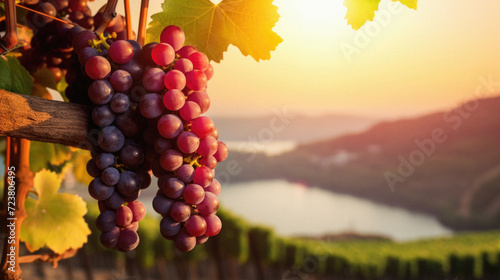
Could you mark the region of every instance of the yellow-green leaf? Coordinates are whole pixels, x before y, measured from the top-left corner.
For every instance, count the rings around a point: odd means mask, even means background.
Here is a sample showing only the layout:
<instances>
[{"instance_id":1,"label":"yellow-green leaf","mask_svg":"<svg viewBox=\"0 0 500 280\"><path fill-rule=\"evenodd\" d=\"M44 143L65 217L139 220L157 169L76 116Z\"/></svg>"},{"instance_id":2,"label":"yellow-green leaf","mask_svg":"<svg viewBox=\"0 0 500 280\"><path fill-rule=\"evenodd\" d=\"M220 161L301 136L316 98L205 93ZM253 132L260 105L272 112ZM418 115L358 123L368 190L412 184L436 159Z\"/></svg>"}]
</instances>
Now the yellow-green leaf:
<instances>
[{"instance_id":1,"label":"yellow-green leaf","mask_svg":"<svg viewBox=\"0 0 500 280\"><path fill-rule=\"evenodd\" d=\"M379 6L380 0L344 0L344 5L347 9L346 15L347 23L353 27L353 29L358 30L362 26L368 21L372 21L375 15L375 11L377 11Z\"/></svg>"},{"instance_id":2,"label":"yellow-green leaf","mask_svg":"<svg viewBox=\"0 0 500 280\"><path fill-rule=\"evenodd\" d=\"M25 206L28 217L24 220L21 230L20 238L26 245L30 252L46 247L59 254L71 248L76 249L82 247L87 241L87 237L90 233L90 230L83 218L87 211L86 204L80 196L63 193L58 193L62 180L62 176L50 171L43 170L35 174L34 183L34 187L36 191L36 198L29 196L26 200Z\"/></svg>"},{"instance_id":3,"label":"yellow-green leaf","mask_svg":"<svg viewBox=\"0 0 500 280\"><path fill-rule=\"evenodd\" d=\"M85 150L81 150L79 149L75 151L73 151L73 156L69 163L71 164L73 172L77 181L86 185L88 185L93 178L88 173L86 167L87 163L91 158L90 152Z\"/></svg>"},{"instance_id":4,"label":"yellow-green leaf","mask_svg":"<svg viewBox=\"0 0 500 280\"><path fill-rule=\"evenodd\" d=\"M43 142L38 142L35 141L31 142L30 155L30 167L33 172L36 172L44 168L47 168L48 164L57 166L62 164L71 158L72 153L69 147L63 145Z\"/></svg>"},{"instance_id":5,"label":"yellow-green leaf","mask_svg":"<svg viewBox=\"0 0 500 280\"><path fill-rule=\"evenodd\" d=\"M147 31L147 42L159 42L159 36L164 27L171 25L176 25L182 28L186 36L186 44L192 45L207 55L209 59L218 62L223 58L223 54L231 43L239 48L243 55L250 55L257 61L270 58L270 53L283 39L272 30L279 18L276 6L272 4L273 0L254 0L250 1L232 0L224 0L216 5L208 0L167 0L162 4L163 11L152 16L152 20Z\"/></svg>"},{"instance_id":6,"label":"yellow-green leaf","mask_svg":"<svg viewBox=\"0 0 500 280\"><path fill-rule=\"evenodd\" d=\"M417 1L419 0L391 0L394 2L398 2L398 1L409 8L416 10L417 8Z\"/></svg>"}]
</instances>

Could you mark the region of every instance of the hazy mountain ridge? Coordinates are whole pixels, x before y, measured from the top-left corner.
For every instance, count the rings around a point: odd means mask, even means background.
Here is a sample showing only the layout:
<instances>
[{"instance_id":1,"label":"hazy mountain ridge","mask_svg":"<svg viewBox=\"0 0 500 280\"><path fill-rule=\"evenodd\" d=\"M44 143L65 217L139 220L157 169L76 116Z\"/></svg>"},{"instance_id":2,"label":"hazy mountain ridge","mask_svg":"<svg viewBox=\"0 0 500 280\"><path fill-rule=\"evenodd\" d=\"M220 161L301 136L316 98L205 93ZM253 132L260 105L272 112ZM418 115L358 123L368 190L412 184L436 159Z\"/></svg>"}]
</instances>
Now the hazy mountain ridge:
<instances>
[{"instance_id":1,"label":"hazy mountain ridge","mask_svg":"<svg viewBox=\"0 0 500 280\"><path fill-rule=\"evenodd\" d=\"M350 194L389 204L427 212L437 216L448 225L458 228L494 228L500 225L500 108L500 97L472 101L447 112L440 112L416 118L380 123L363 132L301 145L293 152L273 157L232 153L230 159L235 160L241 172L230 178L234 180L250 180L272 178L283 178L293 181L301 181L337 192Z\"/></svg>"},{"instance_id":2,"label":"hazy mountain ridge","mask_svg":"<svg viewBox=\"0 0 500 280\"><path fill-rule=\"evenodd\" d=\"M308 142L337 136L354 131L361 131L380 121L380 118L354 115L330 114L319 116L309 116L283 111L277 111L270 115L255 117L212 117L220 133L220 137L225 141L287 141Z\"/></svg>"}]
</instances>

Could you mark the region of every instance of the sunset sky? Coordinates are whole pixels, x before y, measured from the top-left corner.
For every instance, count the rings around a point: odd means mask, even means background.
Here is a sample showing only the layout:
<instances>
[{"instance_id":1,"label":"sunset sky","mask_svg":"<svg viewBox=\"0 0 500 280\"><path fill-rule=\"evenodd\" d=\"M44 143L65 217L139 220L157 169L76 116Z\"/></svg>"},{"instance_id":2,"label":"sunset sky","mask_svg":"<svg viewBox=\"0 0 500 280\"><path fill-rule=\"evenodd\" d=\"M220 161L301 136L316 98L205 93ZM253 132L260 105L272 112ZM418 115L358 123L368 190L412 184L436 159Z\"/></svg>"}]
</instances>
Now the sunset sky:
<instances>
[{"instance_id":1,"label":"sunset sky","mask_svg":"<svg viewBox=\"0 0 500 280\"><path fill-rule=\"evenodd\" d=\"M500 1L494 0L473 1L469 0L419 0L417 11L398 5L396 9L388 7L389 0L382 0L373 25L362 27L358 32L348 26L344 17L346 9L342 0L275 0L275 4L281 17L274 29L284 40L271 55L271 60L256 62L252 57L244 57L236 47L230 46L221 63L214 65L216 75L209 83L208 91L212 101L210 115L230 115L234 114L257 115L269 114L274 110L286 110L307 114L317 114L327 112L384 116L391 118L416 115L436 110L447 110L466 100L475 98L474 94L482 76L499 82L498 93L500 89ZM149 15L159 12L162 1L151 0ZM139 1L132 1L134 13L139 10ZM138 16L134 14L133 25L137 26ZM120 1L118 12L123 13Z\"/></svg>"}]
</instances>

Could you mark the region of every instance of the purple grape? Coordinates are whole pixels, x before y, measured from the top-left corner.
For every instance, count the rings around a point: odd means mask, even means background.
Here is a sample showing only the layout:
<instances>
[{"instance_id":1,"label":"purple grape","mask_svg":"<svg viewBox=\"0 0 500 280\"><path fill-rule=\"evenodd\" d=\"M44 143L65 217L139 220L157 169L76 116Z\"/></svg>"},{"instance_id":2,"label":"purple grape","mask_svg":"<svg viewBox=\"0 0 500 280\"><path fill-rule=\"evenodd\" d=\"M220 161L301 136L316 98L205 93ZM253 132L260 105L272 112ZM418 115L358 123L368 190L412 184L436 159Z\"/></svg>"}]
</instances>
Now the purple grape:
<instances>
[{"instance_id":1,"label":"purple grape","mask_svg":"<svg viewBox=\"0 0 500 280\"><path fill-rule=\"evenodd\" d=\"M118 69L120 70L117 70L112 73L110 78L110 82L114 90L118 92L124 92L128 91L131 87L133 82L133 79L130 73L124 70Z\"/></svg>"},{"instance_id":2,"label":"purple grape","mask_svg":"<svg viewBox=\"0 0 500 280\"><path fill-rule=\"evenodd\" d=\"M132 59L132 60L125 64L120 65L118 69L123 70L127 72L131 75L133 81L139 81L142 79L143 73L143 69L140 63L139 63L134 59Z\"/></svg>"},{"instance_id":3,"label":"purple grape","mask_svg":"<svg viewBox=\"0 0 500 280\"><path fill-rule=\"evenodd\" d=\"M100 178L95 178L90 182L88 190L91 197L97 200L104 200L110 197L114 191L114 187L104 184Z\"/></svg>"},{"instance_id":4,"label":"purple grape","mask_svg":"<svg viewBox=\"0 0 500 280\"><path fill-rule=\"evenodd\" d=\"M90 159L87 163L86 167L87 173L91 176L95 178L101 176L101 171L97 166L95 162L95 159Z\"/></svg>"},{"instance_id":5,"label":"purple grape","mask_svg":"<svg viewBox=\"0 0 500 280\"><path fill-rule=\"evenodd\" d=\"M187 204L183 202L179 201L176 201L172 206L170 210L170 215L172 219L178 222L184 222L190 217L191 213L191 207Z\"/></svg>"},{"instance_id":6,"label":"purple grape","mask_svg":"<svg viewBox=\"0 0 500 280\"><path fill-rule=\"evenodd\" d=\"M72 40L72 45L74 49L77 53L84 49L84 48L89 47L88 41L90 40L97 39L96 34L95 36L94 32L88 30L84 30L76 34Z\"/></svg>"},{"instance_id":7,"label":"purple grape","mask_svg":"<svg viewBox=\"0 0 500 280\"><path fill-rule=\"evenodd\" d=\"M157 127L160 134L162 136L167 139L173 139L177 137L183 130L183 125L182 121L178 116L171 114L166 114L161 117L158 121Z\"/></svg>"},{"instance_id":8,"label":"purple grape","mask_svg":"<svg viewBox=\"0 0 500 280\"><path fill-rule=\"evenodd\" d=\"M187 154L190 154L198 150L201 143L200 144L200 139L193 133L189 131L184 131L178 136L177 141L177 146L180 151ZM217 142L214 137L215 144L216 143L217 145ZM215 152L216 148L214 151Z\"/></svg>"},{"instance_id":9,"label":"purple grape","mask_svg":"<svg viewBox=\"0 0 500 280\"><path fill-rule=\"evenodd\" d=\"M144 117L149 118L156 118L160 116L164 110L165 108L163 104L163 99L161 95L156 93L147 93L141 100L139 104L139 108L140 112Z\"/></svg>"},{"instance_id":10,"label":"purple grape","mask_svg":"<svg viewBox=\"0 0 500 280\"><path fill-rule=\"evenodd\" d=\"M144 154L143 150L141 146L135 143L131 143L129 144L125 144L121 150L120 151L120 158L123 164L124 164L128 166L136 166L142 163L144 159Z\"/></svg>"},{"instance_id":11,"label":"purple grape","mask_svg":"<svg viewBox=\"0 0 500 280\"><path fill-rule=\"evenodd\" d=\"M115 211L109 210L103 212L97 217L96 222L96 226L101 232L105 232L110 231L115 227L116 219Z\"/></svg>"},{"instance_id":12,"label":"purple grape","mask_svg":"<svg viewBox=\"0 0 500 280\"><path fill-rule=\"evenodd\" d=\"M138 134L140 130L140 117L138 113L134 110L129 109L129 110L124 113L120 114L117 115L115 119L115 123L117 127L121 130L124 135L128 137L132 137Z\"/></svg>"},{"instance_id":13,"label":"purple grape","mask_svg":"<svg viewBox=\"0 0 500 280\"><path fill-rule=\"evenodd\" d=\"M217 139L214 139L216 138L212 136L208 136L199 140L199 146L196 152L200 155L204 157L211 156L217 151L218 145Z\"/></svg>"},{"instance_id":14,"label":"purple grape","mask_svg":"<svg viewBox=\"0 0 500 280\"><path fill-rule=\"evenodd\" d=\"M137 233L137 232L129 228L124 228L120 233L118 240L118 246L121 250L128 251L135 249L139 243L139 237Z\"/></svg>"},{"instance_id":15,"label":"purple grape","mask_svg":"<svg viewBox=\"0 0 500 280\"><path fill-rule=\"evenodd\" d=\"M199 215L193 215L187 220L186 225L186 229L189 234L196 237L199 237L204 235L207 229L207 224L204 218Z\"/></svg>"},{"instance_id":16,"label":"purple grape","mask_svg":"<svg viewBox=\"0 0 500 280\"><path fill-rule=\"evenodd\" d=\"M143 73L142 80L143 87L150 92L160 92L164 87L164 78L165 74L163 70L159 68L151 68L147 70Z\"/></svg>"},{"instance_id":17,"label":"purple grape","mask_svg":"<svg viewBox=\"0 0 500 280\"><path fill-rule=\"evenodd\" d=\"M160 154L173 147L172 140L166 139L160 136L156 138L154 142L154 148L157 153Z\"/></svg>"},{"instance_id":18,"label":"purple grape","mask_svg":"<svg viewBox=\"0 0 500 280\"><path fill-rule=\"evenodd\" d=\"M184 44L185 40L185 35L181 28L177 26L173 25L169 25L163 29L160 35L160 42L169 44L174 50L175 51L179 51L177 50L181 49Z\"/></svg>"},{"instance_id":19,"label":"purple grape","mask_svg":"<svg viewBox=\"0 0 500 280\"><path fill-rule=\"evenodd\" d=\"M174 111L180 110L184 105L186 100L184 94L181 90L177 89L169 89L171 90L167 91L163 97L163 103L165 107L169 110Z\"/></svg>"},{"instance_id":20,"label":"purple grape","mask_svg":"<svg viewBox=\"0 0 500 280\"><path fill-rule=\"evenodd\" d=\"M119 151L123 146L125 141L125 137L121 131L117 127L113 126L109 126L102 128L103 129L99 132L98 139L98 143L101 148L105 151L111 153Z\"/></svg>"},{"instance_id":21,"label":"purple grape","mask_svg":"<svg viewBox=\"0 0 500 280\"><path fill-rule=\"evenodd\" d=\"M164 217L168 215L171 208L175 200L168 198L162 194L157 194L154 198L152 204L153 205L153 209L159 214Z\"/></svg>"},{"instance_id":22,"label":"purple grape","mask_svg":"<svg viewBox=\"0 0 500 280\"><path fill-rule=\"evenodd\" d=\"M111 70L111 66L108 60L105 58L101 56L94 56L90 58L89 58L85 64L85 71L88 76L92 79L95 80L99 80L105 78L110 74Z\"/></svg>"},{"instance_id":23,"label":"purple grape","mask_svg":"<svg viewBox=\"0 0 500 280\"><path fill-rule=\"evenodd\" d=\"M111 166L113 166L117 163L114 155L110 153L101 153L96 156L95 161L96 165L99 169L103 170Z\"/></svg>"},{"instance_id":24,"label":"purple grape","mask_svg":"<svg viewBox=\"0 0 500 280\"><path fill-rule=\"evenodd\" d=\"M217 165L217 160L212 156L209 156L205 157L201 157L198 161L199 164L207 167L211 169L215 169Z\"/></svg>"},{"instance_id":25,"label":"purple grape","mask_svg":"<svg viewBox=\"0 0 500 280\"><path fill-rule=\"evenodd\" d=\"M145 189L149 187L151 183L151 176L149 172L143 169L138 169L140 170L136 170L135 172L139 180L141 189Z\"/></svg>"},{"instance_id":26,"label":"purple grape","mask_svg":"<svg viewBox=\"0 0 500 280\"><path fill-rule=\"evenodd\" d=\"M202 202L197 205L197 208L201 215L206 216L213 214L215 214L218 209L219 205L219 201L216 195L210 192L205 192L205 197Z\"/></svg>"},{"instance_id":27,"label":"purple grape","mask_svg":"<svg viewBox=\"0 0 500 280\"><path fill-rule=\"evenodd\" d=\"M120 233L121 232L120 228L115 226L112 230L106 232L102 232L100 236L100 241L103 246L107 248L113 248L117 246Z\"/></svg>"},{"instance_id":28,"label":"purple grape","mask_svg":"<svg viewBox=\"0 0 500 280\"><path fill-rule=\"evenodd\" d=\"M206 222L207 226L207 230L205 233L206 236L213 236L217 235L220 231L222 227L222 224L220 218L214 214L212 214L205 217L204 218Z\"/></svg>"},{"instance_id":29,"label":"purple grape","mask_svg":"<svg viewBox=\"0 0 500 280\"><path fill-rule=\"evenodd\" d=\"M188 233L184 230L181 230L175 238L175 245L177 249L183 252L191 251L196 245L196 237L193 236Z\"/></svg>"},{"instance_id":30,"label":"purple grape","mask_svg":"<svg viewBox=\"0 0 500 280\"><path fill-rule=\"evenodd\" d=\"M196 238L197 244L204 244L209 238L208 236L204 235L203 236L197 237Z\"/></svg>"},{"instance_id":31,"label":"purple grape","mask_svg":"<svg viewBox=\"0 0 500 280\"><path fill-rule=\"evenodd\" d=\"M228 149L225 143L221 141L218 141L218 147L217 151L214 155L214 156L218 162L222 162L223 161L227 158L228 154Z\"/></svg>"},{"instance_id":32,"label":"purple grape","mask_svg":"<svg viewBox=\"0 0 500 280\"><path fill-rule=\"evenodd\" d=\"M114 122L115 118L115 114L110 108L107 104L105 105L95 106L92 112L92 119L94 123L100 127L103 127L111 125Z\"/></svg>"},{"instance_id":33,"label":"purple grape","mask_svg":"<svg viewBox=\"0 0 500 280\"><path fill-rule=\"evenodd\" d=\"M108 103L111 99L113 97L114 91L110 83L106 80L95 80L90 86L88 90L88 95L89 97L92 102L98 105L103 105Z\"/></svg>"},{"instance_id":34,"label":"purple grape","mask_svg":"<svg viewBox=\"0 0 500 280\"><path fill-rule=\"evenodd\" d=\"M134 56L134 49L132 45L128 42L124 40L118 40L111 44L109 50L109 54L111 59L115 62L119 64L123 64L129 62Z\"/></svg>"},{"instance_id":35,"label":"purple grape","mask_svg":"<svg viewBox=\"0 0 500 280\"><path fill-rule=\"evenodd\" d=\"M107 199L105 200L105 204L107 208L115 210L119 208L124 202L124 199L122 195L116 190L115 190L111 196Z\"/></svg>"},{"instance_id":36,"label":"purple grape","mask_svg":"<svg viewBox=\"0 0 500 280\"><path fill-rule=\"evenodd\" d=\"M185 87L186 83L186 79L184 73L180 72L182 71L176 70L175 69L167 72L164 77L164 84L167 89L170 90L174 89L181 90Z\"/></svg>"},{"instance_id":37,"label":"purple grape","mask_svg":"<svg viewBox=\"0 0 500 280\"><path fill-rule=\"evenodd\" d=\"M116 211L116 222L115 220L116 225L121 227L125 226L129 224L133 221L133 215L132 210L127 206L123 206L122 204Z\"/></svg>"},{"instance_id":38,"label":"purple grape","mask_svg":"<svg viewBox=\"0 0 500 280\"><path fill-rule=\"evenodd\" d=\"M131 196L135 196L140 189L140 185L139 180L137 176L134 172L128 170L121 173L120 178L116 186L117 189L120 193L121 194L126 197Z\"/></svg>"},{"instance_id":39,"label":"purple grape","mask_svg":"<svg viewBox=\"0 0 500 280\"><path fill-rule=\"evenodd\" d=\"M186 202L186 203L194 205L201 203L204 200L205 196L205 192L203 188L199 185L195 184L190 184L185 187L183 194L183 197Z\"/></svg>"},{"instance_id":40,"label":"purple grape","mask_svg":"<svg viewBox=\"0 0 500 280\"><path fill-rule=\"evenodd\" d=\"M195 102L191 101L186 101L184 105L179 111L179 113L182 119L186 121L190 121L199 117L201 113L201 110L199 106Z\"/></svg>"},{"instance_id":41,"label":"purple grape","mask_svg":"<svg viewBox=\"0 0 500 280\"><path fill-rule=\"evenodd\" d=\"M192 165L188 164L183 164L176 172L178 177L182 182L187 183L191 181L192 181L194 174L194 169Z\"/></svg>"},{"instance_id":42,"label":"purple grape","mask_svg":"<svg viewBox=\"0 0 500 280\"><path fill-rule=\"evenodd\" d=\"M183 158L182 154L178 151L173 149L170 149L161 154L160 159L160 164L163 169L167 171L174 171L178 169L183 163Z\"/></svg>"},{"instance_id":43,"label":"purple grape","mask_svg":"<svg viewBox=\"0 0 500 280\"><path fill-rule=\"evenodd\" d=\"M188 72L194 70L192 62L189 59L185 58L181 58L177 60L174 65L174 69L178 70L185 74Z\"/></svg>"},{"instance_id":44,"label":"purple grape","mask_svg":"<svg viewBox=\"0 0 500 280\"><path fill-rule=\"evenodd\" d=\"M146 209L143 203L139 201L135 200L136 201L129 202L127 205L131 210L133 214L133 218L132 222L135 222L140 221L145 217L146 213Z\"/></svg>"},{"instance_id":45,"label":"purple grape","mask_svg":"<svg viewBox=\"0 0 500 280\"><path fill-rule=\"evenodd\" d=\"M125 113L130 107L130 101L129 97L125 94L121 93L115 93L111 100L109 104L110 110L116 113Z\"/></svg>"},{"instance_id":46,"label":"purple grape","mask_svg":"<svg viewBox=\"0 0 500 280\"><path fill-rule=\"evenodd\" d=\"M221 186L220 182L216 179L213 179L212 183L207 187L205 188L205 192L210 192L216 195L217 197L220 194L221 190Z\"/></svg>"},{"instance_id":47,"label":"purple grape","mask_svg":"<svg viewBox=\"0 0 500 280\"><path fill-rule=\"evenodd\" d=\"M106 185L113 186L118 183L120 177L120 173L117 168L111 167L107 167L109 168L104 169L101 176L101 179Z\"/></svg>"},{"instance_id":48,"label":"purple grape","mask_svg":"<svg viewBox=\"0 0 500 280\"><path fill-rule=\"evenodd\" d=\"M196 168L194 173L193 182L193 183L198 184L204 188L208 186L209 186L213 179L213 174L214 176L212 169L209 168L205 166L201 166L197 168Z\"/></svg>"},{"instance_id":49,"label":"purple grape","mask_svg":"<svg viewBox=\"0 0 500 280\"><path fill-rule=\"evenodd\" d=\"M160 231L163 236L168 237L172 237L178 234L182 228L182 224L173 220L171 217L164 217L160 222Z\"/></svg>"},{"instance_id":50,"label":"purple grape","mask_svg":"<svg viewBox=\"0 0 500 280\"><path fill-rule=\"evenodd\" d=\"M97 50L97 49L90 47L86 47L84 48L78 52L78 59L81 65L85 65L85 64L90 58L98 55L99 53Z\"/></svg>"},{"instance_id":51,"label":"purple grape","mask_svg":"<svg viewBox=\"0 0 500 280\"><path fill-rule=\"evenodd\" d=\"M153 60L157 65L162 66L166 66L173 62L175 58L175 51L172 47L171 45L165 43L162 43L155 45L151 51L151 56Z\"/></svg>"},{"instance_id":52,"label":"purple grape","mask_svg":"<svg viewBox=\"0 0 500 280\"><path fill-rule=\"evenodd\" d=\"M209 109L210 105L210 99L208 95L205 91L195 91L187 97L187 101L192 101L198 104L201 110L201 112L202 114L206 112Z\"/></svg>"},{"instance_id":53,"label":"purple grape","mask_svg":"<svg viewBox=\"0 0 500 280\"><path fill-rule=\"evenodd\" d=\"M167 180L163 180L160 185L159 188L163 194L169 198L174 199L176 199L180 198L183 194L185 188L185 184L180 180L179 179L174 177Z\"/></svg>"}]
</instances>

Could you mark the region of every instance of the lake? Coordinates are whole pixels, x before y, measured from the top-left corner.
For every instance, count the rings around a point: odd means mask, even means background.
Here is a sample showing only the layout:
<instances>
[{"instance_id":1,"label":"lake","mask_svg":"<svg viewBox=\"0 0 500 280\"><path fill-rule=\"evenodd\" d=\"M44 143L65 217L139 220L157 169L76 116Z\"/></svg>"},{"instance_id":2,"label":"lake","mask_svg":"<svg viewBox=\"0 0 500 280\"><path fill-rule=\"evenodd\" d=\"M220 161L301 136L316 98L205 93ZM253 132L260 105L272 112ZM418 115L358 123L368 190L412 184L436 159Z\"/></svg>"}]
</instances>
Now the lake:
<instances>
[{"instance_id":1,"label":"lake","mask_svg":"<svg viewBox=\"0 0 500 280\"><path fill-rule=\"evenodd\" d=\"M268 180L224 185L219 197L221 205L251 222L271 226L280 235L317 235L351 232L383 235L398 241L406 241L418 239L451 235L453 232L439 223L437 219L429 215L412 212L401 208L388 206L372 202L368 200L348 195L334 193L319 188L307 186L282 180Z\"/></svg>"}]
</instances>

